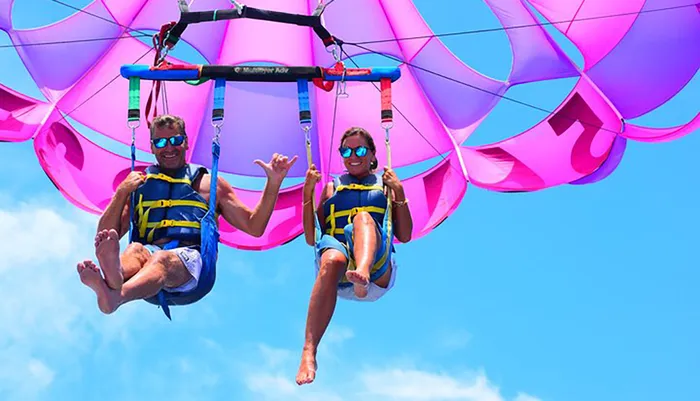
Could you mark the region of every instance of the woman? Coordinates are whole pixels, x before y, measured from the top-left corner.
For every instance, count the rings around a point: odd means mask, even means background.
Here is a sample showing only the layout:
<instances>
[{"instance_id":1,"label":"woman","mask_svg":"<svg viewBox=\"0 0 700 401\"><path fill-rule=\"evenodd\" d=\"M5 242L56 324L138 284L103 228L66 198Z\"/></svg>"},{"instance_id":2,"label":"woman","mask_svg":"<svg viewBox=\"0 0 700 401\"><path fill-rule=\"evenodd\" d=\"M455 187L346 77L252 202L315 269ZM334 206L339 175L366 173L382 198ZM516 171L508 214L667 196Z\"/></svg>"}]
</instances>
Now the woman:
<instances>
[{"instance_id":1,"label":"woman","mask_svg":"<svg viewBox=\"0 0 700 401\"><path fill-rule=\"evenodd\" d=\"M315 247L320 256L320 265L311 296L307 318L306 332L300 367L296 379L298 385L310 383L315 379L317 348L334 312L337 296L349 299L372 301L379 299L394 285L396 266L392 259L393 247L384 222L387 204L387 191L392 191L392 226L393 236L403 243L410 242L413 224L402 184L394 172L385 167L383 175L374 173L377 166L376 147L372 137L365 129L354 127L347 130L342 137L340 151L347 172L326 185L321 196L321 203L316 211L323 233L319 243L315 244L315 227L312 202L313 190L320 179L320 174L313 165L308 169L304 186L303 222L306 242Z\"/></svg>"}]
</instances>

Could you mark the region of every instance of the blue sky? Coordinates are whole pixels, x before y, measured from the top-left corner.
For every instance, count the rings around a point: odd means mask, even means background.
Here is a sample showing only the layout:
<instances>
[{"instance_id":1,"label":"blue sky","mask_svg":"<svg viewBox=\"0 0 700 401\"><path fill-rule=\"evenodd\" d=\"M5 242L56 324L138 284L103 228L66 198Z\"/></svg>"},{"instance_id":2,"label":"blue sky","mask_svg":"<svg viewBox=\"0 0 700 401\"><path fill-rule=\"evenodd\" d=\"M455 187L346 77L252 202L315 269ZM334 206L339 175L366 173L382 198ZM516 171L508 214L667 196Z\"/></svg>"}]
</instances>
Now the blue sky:
<instances>
[{"instance_id":1,"label":"blue sky","mask_svg":"<svg viewBox=\"0 0 700 401\"><path fill-rule=\"evenodd\" d=\"M74 263L94 254L92 246L96 217L77 210L60 196L39 166L31 143L0 143L0 157L8 167L0 192L0 288L3 295L0 313L0 400L85 400L99 398L106 400L196 399L277 400L390 400L546 401L698 400L700 392L696 383L700 368L700 298L695 284L700 280L694 248L699 224L696 155L700 142L697 132L673 142L657 144L630 143L621 165L607 180L588 186L565 186L528 194L498 194L470 186L460 208L431 235L399 247L399 280L389 295L374 305L340 302L319 354L319 370L316 383L299 389L293 382L298 363L309 294L314 278L311 249L301 239L267 252L244 252L222 247L216 289L201 303L176 310L170 323L157 308L142 302L130 303L109 317L98 313L93 293L79 283ZM506 36L502 32L445 39L450 49L481 71L502 79L510 66ZM497 24L484 5L472 2L421 0L416 3L435 32L458 31ZM541 112L503 101L468 143L488 143L528 128L542 118ZM677 98L637 122L659 127L682 123L697 113L700 78L696 78ZM573 79L515 88L509 96L550 109L556 107L574 84ZM73 11L47 0L37 0L16 6L14 23L23 28L60 20ZM37 97L38 92L12 48L0 48L0 83ZM88 1L67 0L68 4L83 5ZM0 33L0 46L11 42Z\"/></svg>"}]
</instances>

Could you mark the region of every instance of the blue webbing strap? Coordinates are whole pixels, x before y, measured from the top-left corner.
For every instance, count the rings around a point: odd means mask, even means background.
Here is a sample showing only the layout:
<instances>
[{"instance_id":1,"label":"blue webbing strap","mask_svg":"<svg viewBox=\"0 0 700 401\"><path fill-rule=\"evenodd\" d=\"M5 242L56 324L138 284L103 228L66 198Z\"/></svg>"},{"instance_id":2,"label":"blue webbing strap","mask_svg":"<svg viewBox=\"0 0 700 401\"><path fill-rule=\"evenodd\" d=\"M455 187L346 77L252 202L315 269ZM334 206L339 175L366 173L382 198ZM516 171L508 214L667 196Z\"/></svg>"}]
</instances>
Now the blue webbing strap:
<instances>
[{"instance_id":1,"label":"blue webbing strap","mask_svg":"<svg viewBox=\"0 0 700 401\"><path fill-rule=\"evenodd\" d=\"M300 124L302 125L302 129L306 124L311 124L311 114L309 100L309 96L308 81L305 79L298 79L297 82L298 95L299 113Z\"/></svg>"},{"instance_id":2,"label":"blue webbing strap","mask_svg":"<svg viewBox=\"0 0 700 401\"><path fill-rule=\"evenodd\" d=\"M299 117L300 125L305 135L305 140L307 155L307 163L309 167L313 164L313 158L311 148L310 132L312 125L312 118L310 108L309 97L308 80L304 79L297 79L297 85L299 112ZM316 211L315 195L312 192L312 200L311 198L315 229L314 238L314 252L316 264L320 264L320 260L317 248L319 242L322 236L322 231Z\"/></svg>"},{"instance_id":3,"label":"blue webbing strap","mask_svg":"<svg viewBox=\"0 0 700 401\"><path fill-rule=\"evenodd\" d=\"M300 124L305 135L307 155L307 161L309 168L313 163L313 159L311 149L310 131L312 126L312 118L310 108L308 82L306 79L298 79L297 82L298 97L299 113L299 118ZM315 213L316 207L314 195L312 195L312 203L314 212L315 234L315 242L318 243L322 235L322 232L320 224L317 214Z\"/></svg>"},{"instance_id":4,"label":"blue webbing strap","mask_svg":"<svg viewBox=\"0 0 700 401\"><path fill-rule=\"evenodd\" d=\"M212 122L222 122L224 117L224 104L226 81L224 78L219 78L215 80L214 95L212 117Z\"/></svg>"}]
</instances>

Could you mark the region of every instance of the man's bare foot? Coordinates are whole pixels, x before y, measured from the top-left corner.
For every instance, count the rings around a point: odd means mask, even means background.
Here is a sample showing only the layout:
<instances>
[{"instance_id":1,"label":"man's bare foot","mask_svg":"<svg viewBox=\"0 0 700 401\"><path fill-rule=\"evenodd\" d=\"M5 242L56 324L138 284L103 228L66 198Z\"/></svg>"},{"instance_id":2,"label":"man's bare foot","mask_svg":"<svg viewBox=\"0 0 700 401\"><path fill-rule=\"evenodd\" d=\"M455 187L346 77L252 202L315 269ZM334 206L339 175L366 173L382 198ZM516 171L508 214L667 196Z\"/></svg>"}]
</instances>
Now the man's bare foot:
<instances>
[{"instance_id":1,"label":"man's bare foot","mask_svg":"<svg viewBox=\"0 0 700 401\"><path fill-rule=\"evenodd\" d=\"M315 379L316 372L317 366L315 354L312 350L308 350L304 349L302 353L301 361L299 369L296 378L296 383L299 385L308 384L312 383Z\"/></svg>"},{"instance_id":2,"label":"man's bare foot","mask_svg":"<svg viewBox=\"0 0 700 401\"><path fill-rule=\"evenodd\" d=\"M101 311L106 314L111 314L118 308L120 295L118 291L110 289L102 278L99 270L95 264L89 260L77 264L77 269L80 276L81 282L93 290L97 296L98 306Z\"/></svg>"},{"instance_id":3,"label":"man's bare foot","mask_svg":"<svg viewBox=\"0 0 700 401\"><path fill-rule=\"evenodd\" d=\"M355 295L359 298L364 298L367 296L369 283L369 273L361 272L359 270L349 270L346 272L346 276L349 281L354 284L354 291Z\"/></svg>"},{"instance_id":4,"label":"man's bare foot","mask_svg":"<svg viewBox=\"0 0 700 401\"><path fill-rule=\"evenodd\" d=\"M105 277L106 284L112 289L116 290L120 290L123 283L123 273L119 258L119 238L116 230L111 229L109 230L103 230L98 233L95 238L96 257Z\"/></svg>"}]
</instances>

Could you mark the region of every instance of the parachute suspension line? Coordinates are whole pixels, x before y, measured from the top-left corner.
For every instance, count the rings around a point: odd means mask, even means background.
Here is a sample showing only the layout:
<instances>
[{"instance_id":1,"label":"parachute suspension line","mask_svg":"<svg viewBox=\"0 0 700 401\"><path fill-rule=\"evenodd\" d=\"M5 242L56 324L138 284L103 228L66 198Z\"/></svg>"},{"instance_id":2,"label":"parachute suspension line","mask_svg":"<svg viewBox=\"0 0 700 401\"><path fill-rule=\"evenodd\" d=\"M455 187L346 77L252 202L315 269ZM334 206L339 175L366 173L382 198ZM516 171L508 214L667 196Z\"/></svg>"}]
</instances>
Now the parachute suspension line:
<instances>
[{"instance_id":1,"label":"parachute suspension line","mask_svg":"<svg viewBox=\"0 0 700 401\"><path fill-rule=\"evenodd\" d=\"M305 141L307 158L307 162L309 167L313 164L313 158L311 146L311 136L310 132L312 127L312 118L310 109L308 81L307 79L302 78L297 80L297 86L299 110L299 117L300 125L305 136ZM322 233L320 224L316 210L316 202L314 189L312 189L311 203L313 212L315 229L314 234L314 242L316 243L320 240Z\"/></svg>"},{"instance_id":2,"label":"parachute suspension line","mask_svg":"<svg viewBox=\"0 0 700 401\"><path fill-rule=\"evenodd\" d=\"M162 83L162 88L163 96L162 94L163 111L165 114L169 114L169 106L167 96L166 83L164 80Z\"/></svg>"},{"instance_id":3,"label":"parachute suspension line","mask_svg":"<svg viewBox=\"0 0 700 401\"><path fill-rule=\"evenodd\" d=\"M131 172L135 171L135 163L136 157L135 153L136 149L135 143L136 135L136 130L140 125L140 77L129 77L129 103L127 121L127 125L131 130ZM131 242L133 226L134 200L134 194L132 193L130 197L130 213L129 236L129 242Z\"/></svg>"},{"instance_id":4,"label":"parachute suspension line","mask_svg":"<svg viewBox=\"0 0 700 401\"><path fill-rule=\"evenodd\" d=\"M220 153L220 142L221 128L224 122L224 104L226 85L226 80L222 78L215 79L214 97L212 115L212 123L215 132L212 141L212 173L210 189L210 208L209 213L215 213L216 199L216 194L218 175L218 164Z\"/></svg>"},{"instance_id":5,"label":"parachute suspension line","mask_svg":"<svg viewBox=\"0 0 700 401\"><path fill-rule=\"evenodd\" d=\"M332 158L334 153L332 148L334 141L336 123L337 117L338 99L340 98L339 94L341 90L340 85L336 88L336 94L334 100L334 105L332 121L331 134L329 145L332 149L329 149L328 163L324 178L327 181L330 175L330 169Z\"/></svg>"},{"instance_id":6,"label":"parachute suspension line","mask_svg":"<svg viewBox=\"0 0 700 401\"><path fill-rule=\"evenodd\" d=\"M390 140L390 131L393 126L391 79L383 77L380 81L381 117L381 125L385 132L385 139L387 166L391 170L392 164ZM387 211L385 217L384 226L387 230L386 249L390 250L391 244L393 240L393 223L392 190L387 190Z\"/></svg>"}]
</instances>

